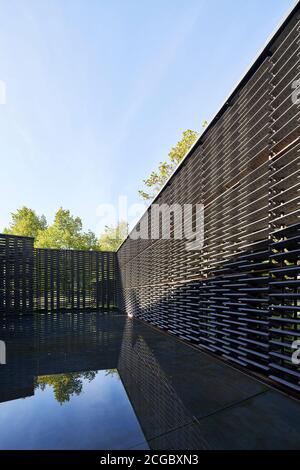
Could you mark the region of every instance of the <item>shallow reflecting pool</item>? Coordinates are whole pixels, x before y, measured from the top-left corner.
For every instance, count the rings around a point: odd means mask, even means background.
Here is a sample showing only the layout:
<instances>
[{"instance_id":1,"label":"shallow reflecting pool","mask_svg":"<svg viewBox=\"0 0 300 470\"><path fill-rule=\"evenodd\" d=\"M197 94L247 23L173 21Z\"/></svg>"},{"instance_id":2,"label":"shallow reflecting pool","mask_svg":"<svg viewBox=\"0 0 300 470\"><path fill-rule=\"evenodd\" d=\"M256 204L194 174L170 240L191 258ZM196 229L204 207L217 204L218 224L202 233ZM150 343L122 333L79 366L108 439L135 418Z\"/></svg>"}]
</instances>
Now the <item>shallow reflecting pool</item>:
<instances>
[{"instance_id":1,"label":"shallow reflecting pool","mask_svg":"<svg viewBox=\"0 0 300 470\"><path fill-rule=\"evenodd\" d=\"M147 448L144 436L120 378L116 369L39 376L34 379L34 390L31 396L10 401L0 404L0 421L1 425L0 444L1 449L110 449L131 448L139 443Z\"/></svg>"},{"instance_id":2,"label":"shallow reflecting pool","mask_svg":"<svg viewBox=\"0 0 300 470\"><path fill-rule=\"evenodd\" d=\"M0 340L6 343L6 365L0 365L0 449L168 449L172 450L215 449L272 449L299 448L300 422L300 403L286 397L211 356L185 344L172 336L159 332L143 323L115 313L61 313L4 318L0 319Z\"/></svg>"}]
</instances>

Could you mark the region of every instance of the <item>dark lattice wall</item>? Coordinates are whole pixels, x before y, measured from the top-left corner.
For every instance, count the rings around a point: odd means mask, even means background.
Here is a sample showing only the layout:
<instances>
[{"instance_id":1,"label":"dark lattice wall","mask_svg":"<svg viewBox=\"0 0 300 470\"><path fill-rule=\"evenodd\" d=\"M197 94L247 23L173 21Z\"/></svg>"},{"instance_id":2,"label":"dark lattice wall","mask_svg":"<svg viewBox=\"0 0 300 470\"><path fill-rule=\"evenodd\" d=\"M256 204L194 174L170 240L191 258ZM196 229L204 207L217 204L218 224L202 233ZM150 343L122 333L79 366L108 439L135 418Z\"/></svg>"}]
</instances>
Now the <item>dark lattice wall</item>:
<instances>
[{"instance_id":1,"label":"dark lattice wall","mask_svg":"<svg viewBox=\"0 0 300 470\"><path fill-rule=\"evenodd\" d=\"M300 392L300 369L291 362L293 340L300 338L300 293L299 231L300 107L292 101L293 85L300 77L299 57L300 21L299 4L277 33L218 114L154 202L158 204L204 204L204 248L200 251L187 251L183 240L134 240L129 237L118 251L118 262L121 275L120 300L122 308L133 315L247 368L251 368ZM147 215L151 226L150 210Z\"/></svg>"},{"instance_id":2,"label":"dark lattice wall","mask_svg":"<svg viewBox=\"0 0 300 470\"><path fill-rule=\"evenodd\" d=\"M0 235L0 313L9 313L17 311L22 313L33 309L33 238Z\"/></svg>"},{"instance_id":3,"label":"dark lattice wall","mask_svg":"<svg viewBox=\"0 0 300 470\"><path fill-rule=\"evenodd\" d=\"M64 310L108 308L116 306L116 272L115 261L116 257L115 253L109 252L66 250L34 249L35 268L34 279L34 305L36 310L46 310L50 311L59 310Z\"/></svg>"},{"instance_id":4,"label":"dark lattice wall","mask_svg":"<svg viewBox=\"0 0 300 470\"><path fill-rule=\"evenodd\" d=\"M34 249L33 244L34 240L30 238L7 235L0 235L0 312L5 314L41 311L78 310L116 307L116 254L111 252L68 250Z\"/></svg>"}]
</instances>

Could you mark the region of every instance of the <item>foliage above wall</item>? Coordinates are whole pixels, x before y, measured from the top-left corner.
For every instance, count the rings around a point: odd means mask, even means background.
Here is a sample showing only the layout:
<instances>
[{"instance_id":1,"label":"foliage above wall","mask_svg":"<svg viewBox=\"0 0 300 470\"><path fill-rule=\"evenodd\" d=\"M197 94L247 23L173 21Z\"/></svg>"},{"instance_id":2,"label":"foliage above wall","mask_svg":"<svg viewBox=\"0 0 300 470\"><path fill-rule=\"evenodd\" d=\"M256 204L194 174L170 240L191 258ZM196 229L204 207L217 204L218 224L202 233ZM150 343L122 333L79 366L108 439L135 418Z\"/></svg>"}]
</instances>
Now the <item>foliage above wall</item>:
<instances>
[{"instance_id":1,"label":"foliage above wall","mask_svg":"<svg viewBox=\"0 0 300 470\"><path fill-rule=\"evenodd\" d=\"M40 248L54 248L58 249L60 248L71 249L94 250L99 249L98 242L95 234L91 231L83 232L82 223L81 219L78 217L73 217L70 213L70 211L60 208L55 215L53 224L48 226L45 230L40 231L36 239L36 246Z\"/></svg>"},{"instance_id":2,"label":"foliage above wall","mask_svg":"<svg viewBox=\"0 0 300 470\"><path fill-rule=\"evenodd\" d=\"M47 227L47 223L46 219L44 215L38 216L35 211L31 209L24 206L16 211L16 212L11 214L11 222L9 227L4 229L4 234L9 234L23 236L36 237L40 231L44 231Z\"/></svg>"},{"instance_id":3,"label":"foliage above wall","mask_svg":"<svg viewBox=\"0 0 300 470\"><path fill-rule=\"evenodd\" d=\"M112 226L106 226L104 233L100 236L99 241L99 246L102 251L116 251L122 242L124 241L128 234L128 223L125 221L121 221L116 227Z\"/></svg>"},{"instance_id":4,"label":"foliage above wall","mask_svg":"<svg viewBox=\"0 0 300 470\"><path fill-rule=\"evenodd\" d=\"M128 231L126 222L121 222L115 227L106 227L103 234L99 238L91 231L84 232L81 217L74 217L67 209L59 208L55 215L53 223L48 225L44 215L38 216L35 211L24 206L11 214L11 222L8 228L4 228L4 233L14 235L35 237L35 248L69 249L88 250L115 251L127 235Z\"/></svg>"},{"instance_id":5,"label":"foliage above wall","mask_svg":"<svg viewBox=\"0 0 300 470\"><path fill-rule=\"evenodd\" d=\"M149 200L153 199L163 186L164 184L171 175L179 163L180 163L192 146L195 143L199 136L198 132L190 130L187 130L183 132L181 140L171 150L168 155L168 160L160 162L159 166L157 171L153 171L147 179L143 180L143 182L146 187L147 191L143 190L139 190L139 194L141 198L145 200ZM207 121L204 121L202 126L204 129L207 125Z\"/></svg>"}]
</instances>

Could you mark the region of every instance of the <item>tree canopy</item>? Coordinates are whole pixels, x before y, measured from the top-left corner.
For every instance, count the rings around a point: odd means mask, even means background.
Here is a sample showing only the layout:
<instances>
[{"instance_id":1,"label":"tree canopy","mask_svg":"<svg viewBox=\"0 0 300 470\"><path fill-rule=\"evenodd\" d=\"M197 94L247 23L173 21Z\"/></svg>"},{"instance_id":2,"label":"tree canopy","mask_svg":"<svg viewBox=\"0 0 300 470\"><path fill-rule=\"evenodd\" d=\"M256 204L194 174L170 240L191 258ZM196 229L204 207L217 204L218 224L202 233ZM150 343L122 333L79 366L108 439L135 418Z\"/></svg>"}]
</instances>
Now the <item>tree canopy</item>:
<instances>
[{"instance_id":1,"label":"tree canopy","mask_svg":"<svg viewBox=\"0 0 300 470\"><path fill-rule=\"evenodd\" d=\"M67 210L61 208L56 212L53 223L48 225L45 216L38 216L34 210L26 207L22 207L15 212L11 214L11 222L8 228L4 229L4 233L9 234L35 237L35 248L69 249L109 251L115 251L126 237L128 233L128 227L127 222L122 221L115 226L107 226L99 238L91 231L83 231L83 225L80 217L75 217Z\"/></svg>"},{"instance_id":2,"label":"tree canopy","mask_svg":"<svg viewBox=\"0 0 300 470\"><path fill-rule=\"evenodd\" d=\"M40 248L70 249L93 250L99 249L98 245L98 241L95 234L91 231L83 232L81 218L72 216L69 210L65 210L61 208L56 212L53 224L47 227L46 229L39 232L36 239L36 246Z\"/></svg>"},{"instance_id":3,"label":"tree canopy","mask_svg":"<svg viewBox=\"0 0 300 470\"><path fill-rule=\"evenodd\" d=\"M157 171L153 171L147 179L143 180L143 182L147 189L147 191L139 190L139 194L141 198L145 200L149 200L153 198L157 194L169 177L173 172L177 166L182 160L191 147L195 142L199 135L196 131L188 130L183 132L181 140L171 150L168 155L168 160L160 163Z\"/></svg>"},{"instance_id":4,"label":"tree canopy","mask_svg":"<svg viewBox=\"0 0 300 470\"><path fill-rule=\"evenodd\" d=\"M4 233L9 234L24 236L32 237L36 237L40 231L44 231L47 227L47 223L46 219L44 215L38 216L35 211L24 206L15 212L10 215L12 220L8 228L4 228Z\"/></svg>"},{"instance_id":5,"label":"tree canopy","mask_svg":"<svg viewBox=\"0 0 300 470\"><path fill-rule=\"evenodd\" d=\"M146 187L146 191L143 189L139 190L139 194L142 199L147 200L153 199L160 190L176 168L199 137L199 133L188 129L182 133L182 138L171 150L168 155L168 160L160 162L157 171L153 171L147 179L143 180L143 182ZM203 130L208 124L208 123L205 119L202 125Z\"/></svg>"},{"instance_id":6,"label":"tree canopy","mask_svg":"<svg viewBox=\"0 0 300 470\"><path fill-rule=\"evenodd\" d=\"M116 251L120 245L128 235L128 225L126 221L122 221L116 226L106 226L104 231L102 235L100 236L99 241L99 246L102 251Z\"/></svg>"}]
</instances>

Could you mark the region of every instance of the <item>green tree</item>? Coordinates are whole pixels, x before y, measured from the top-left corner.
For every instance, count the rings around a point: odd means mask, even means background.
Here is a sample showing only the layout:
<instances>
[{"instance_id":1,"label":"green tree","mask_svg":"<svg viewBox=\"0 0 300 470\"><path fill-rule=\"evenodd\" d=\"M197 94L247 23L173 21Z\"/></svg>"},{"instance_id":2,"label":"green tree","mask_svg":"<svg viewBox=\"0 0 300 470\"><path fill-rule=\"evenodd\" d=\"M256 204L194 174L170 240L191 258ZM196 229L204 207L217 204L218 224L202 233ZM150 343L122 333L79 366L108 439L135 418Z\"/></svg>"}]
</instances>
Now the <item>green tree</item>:
<instances>
[{"instance_id":1,"label":"green tree","mask_svg":"<svg viewBox=\"0 0 300 470\"><path fill-rule=\"evenodd\" d=\"M126 221L121 221L116 227L110 226L106 226L104 232L99 239L99 244L100 250L105 251L116 251L120 245L124 240L128 234L128 225Z\"/></svg>"},{"instance_id":2,"label":"green tree","mask_svg":"<svg viewBox=\"0 0 300 470\"><path fill-rule=\"evenodd\" d=\"M35 211L24 206L15 212L10 215L12 220L8 228L4 228L4 233L16 235L33 237L37 237L38 233L45 230L47 227L47 223L46 219L44 215L38 216Z\"/></svg>"},{"instance_id":3,"label":"green tree","mask_svg":"<svg viewBox=\"0 0 300 470\"><path fill-rule=\"evenodd\" d=\"M171 150L168 155L168 160L160 163L157 171L153 171L147 179L143 181L148 191L143 190L139 190L139 194L141 198L145 200L149 200L153 198L160 190L164 184L173 172L177 166L182 160L199 136L199 134L195 131L187 130L183 132L181 140ZM204 122L202 126L203 128L207 126L207 121Z\"/></svg>"},{"instance_id":4,"label":"green tree","mask_svg":"<svg viewBox=\"0 0 300 470\"><path fill-rule=\"evenodd\" d=\"M41 248L66 249L97 250L99 249L98 241L94 233L90 231L86 232L83 232L81 219L78 217L73 217L69 210L65 210L61 208L56 212L53 224L47 227L46 230L40 231L37 236L35 246Z\"/></svg>"}]
</instances>

